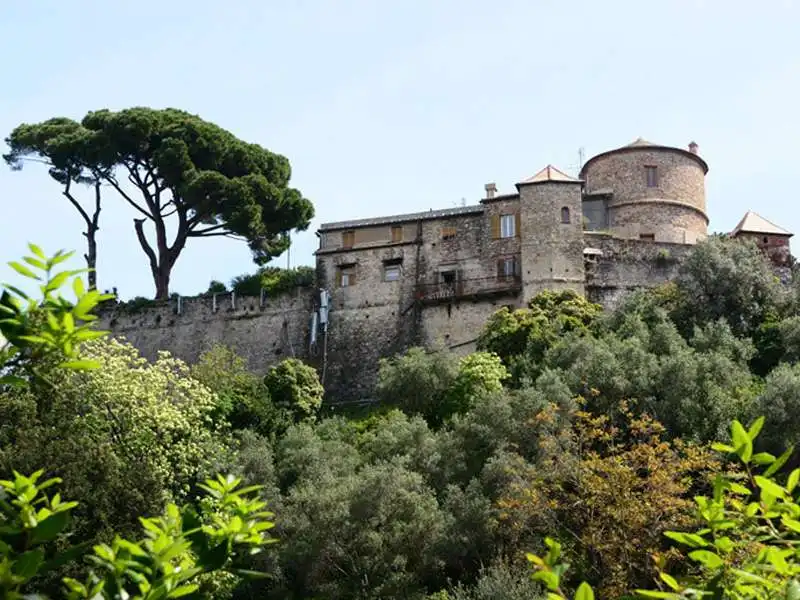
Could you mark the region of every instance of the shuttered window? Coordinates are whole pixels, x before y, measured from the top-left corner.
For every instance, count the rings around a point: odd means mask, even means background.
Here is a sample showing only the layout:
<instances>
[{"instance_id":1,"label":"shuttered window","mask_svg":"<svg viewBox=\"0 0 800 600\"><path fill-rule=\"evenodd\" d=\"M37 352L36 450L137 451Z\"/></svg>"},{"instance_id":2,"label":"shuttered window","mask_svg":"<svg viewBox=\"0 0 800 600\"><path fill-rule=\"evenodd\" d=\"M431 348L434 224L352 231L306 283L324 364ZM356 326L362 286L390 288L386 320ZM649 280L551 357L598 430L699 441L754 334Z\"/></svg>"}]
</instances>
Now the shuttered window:
<instances>
[{"instance_id":1,"label":"shuttered window","mask_svg":"<svg viewBox=\"0 0 800 600\"><path fill-rule=\"evenodd\" d=\"M505 257L497 260L497 277L501 279L516 276L518 271L518 262L516 257Z\"/></svg>"},{"instance_id":2,"label":"shuttered window","mask_svg":"<svg viewBox=\"0 0 800 600\"><path fill-rule=\"evenodd\" d=\"M493 239L508 238L518 237L520 229L520 215L518 212L511 214L492 215L491 220L491 231Z\"/></svg>"},{"instance_id":3,"label":"shuttered window","mask_svg":"<svg viewBox=\"0 0 800 600\"><path fill-rule=\"evenodd\" d=\"M337 287L343 288L350 287L354 285L356 280L355 274L355 270L351 267L351 268L337 270L336 277L336 281Z\"/></svg>"},{"instance_id":4,"label":"shuttered window","mask_svg":"<svg viewBox=\"0 0 800 600\"><path fill-rule=\"evenodd\" d=\"M403 230L402 226L393 226L391 229L391 242L399 242L403 241Z\"/></svg>"},{"instance_id":5,"label":"shuttered window","mask_svg":"<svg viewBox=\"0 0 800 600\"><path fill-rule=\"evenodd\" d=\"M456 237L456 226L446 226L442 228L442 239L445 240L452 239Z\"/></svg>"},{"instance_id":6,"label":"shuttered window","mask_svg":"<svg viewBox=\"0 0 800 600\"><path fill-rule=\"evenodd\" d=\"M346 248L354 247L355 237L355 231L350 231L346 231L342 233L342 246Z\"/></svg>"}]
</instances>

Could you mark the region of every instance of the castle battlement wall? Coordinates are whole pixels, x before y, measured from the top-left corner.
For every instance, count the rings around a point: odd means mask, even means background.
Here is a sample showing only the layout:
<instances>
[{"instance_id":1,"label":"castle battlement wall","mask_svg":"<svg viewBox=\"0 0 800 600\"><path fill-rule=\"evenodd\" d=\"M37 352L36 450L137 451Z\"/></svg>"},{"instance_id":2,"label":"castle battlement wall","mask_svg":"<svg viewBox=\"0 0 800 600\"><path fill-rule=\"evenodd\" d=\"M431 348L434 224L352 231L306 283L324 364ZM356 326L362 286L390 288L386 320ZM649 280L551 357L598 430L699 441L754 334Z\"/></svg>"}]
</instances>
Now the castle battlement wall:
<instances>
[{"instance_id":1,"label":"castle battlement wall","mask_svg":"<svg viewBox=\"0 0 800 600\"><path fill-rule=\"evenodd\" d=\"M129 303L116 304L103 309L100 314L99 327L110 330L115 337L123 337L139 349L144 357L153 360L160 350L165 350L190 363L196 362L201 354L218 344L225 345L247 360L249 367L257 373L265 373L268 368L283 359L292 356L307 359L309 354L309 332L316 287L300 287L288 293L261 301L259 297L235 297L230 293L181 299L179 312L177 299L140 306Z\"/></svg>"}]
</instances>

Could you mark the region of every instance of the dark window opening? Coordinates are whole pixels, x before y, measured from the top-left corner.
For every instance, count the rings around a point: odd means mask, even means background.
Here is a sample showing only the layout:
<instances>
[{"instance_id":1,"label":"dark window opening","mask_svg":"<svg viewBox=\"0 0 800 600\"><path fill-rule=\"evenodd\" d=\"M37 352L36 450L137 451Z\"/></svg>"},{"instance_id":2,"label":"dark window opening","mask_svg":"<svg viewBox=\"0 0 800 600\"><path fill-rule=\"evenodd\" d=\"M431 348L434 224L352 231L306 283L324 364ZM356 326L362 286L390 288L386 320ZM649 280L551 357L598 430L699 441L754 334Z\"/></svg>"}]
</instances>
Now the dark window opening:
<instances>
[{"instance_id":1,"label":"dark window opening","mask_svg":"<svg viewBox=\"0 0 800 600\"><path fill-rule=\"evenodd\" d=\"M658 187L658 181L657 166L645 166L646 176L646 181L647 187Z\"/></svg>"},{"instance_id":2,"label":"dark window opening","mask_svg":"<svg viewBox=\"0 0 800 600\"><path fill-rule=\"evenodd\" d=\"M639 237L642 240L651 241L655 241L654 239L655 235L651 233L647 233L645 234L640 234Z\"/></svg>"},{"instance_id":3,"label":"dark window opening","mask_svg":"<svg viewBox=\"0 0 800 600\"><path fill-rule=\"evenodd\" d=\"M568 207L562 207L561 210L561 223L564 224L568 224L571 222L570 217L570 211Z\"/></svg>"}]
</instances>

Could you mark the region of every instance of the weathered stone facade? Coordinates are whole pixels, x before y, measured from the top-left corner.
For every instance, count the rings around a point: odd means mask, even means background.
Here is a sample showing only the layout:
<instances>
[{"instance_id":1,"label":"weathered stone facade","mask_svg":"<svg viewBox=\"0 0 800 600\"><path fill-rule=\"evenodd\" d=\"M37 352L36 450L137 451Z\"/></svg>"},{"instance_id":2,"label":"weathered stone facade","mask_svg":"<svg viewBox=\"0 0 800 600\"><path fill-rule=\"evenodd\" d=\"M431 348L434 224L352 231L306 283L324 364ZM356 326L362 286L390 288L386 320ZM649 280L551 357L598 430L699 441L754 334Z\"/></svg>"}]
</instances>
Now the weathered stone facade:
<instances>
[{"instance_id":1,"label":"weathered stone facade","mask_svg":"<svg viewBox=\"0 0 800 600\"><path fill-rule=\"evenodd\" d=\"M184 302L178 315L176 303L139 314L107 315L102 324L127 337L149 357L164 348L191 362L215 343L225 343L247 359L252 368L261 372L285 356L303 357L318 368L332 400L362 399L371 396L380 360L413 345L440 346L459 352L471 352L487 318L501 306L520 307L544 289L574 289L609 307L632 290L657 285L673 278L692 245L707 236L704 177L708 167L692 144L689 150L655 145L639 140L628 146L593 157L582 168L580 180L549 166L516 186L517 193L497 195L494 184L487 184L485 197L476 205L419 213L324 224L318 230L320 245L316 254L317 284L282 299L240 299L232 306L229 296ZM782 230L760 237L768 247L788 252L788 233ZM737 231L739 235L760 235L758 226ZM328 310L319 310L327 296Z\"/></svg>"}]
</instances>

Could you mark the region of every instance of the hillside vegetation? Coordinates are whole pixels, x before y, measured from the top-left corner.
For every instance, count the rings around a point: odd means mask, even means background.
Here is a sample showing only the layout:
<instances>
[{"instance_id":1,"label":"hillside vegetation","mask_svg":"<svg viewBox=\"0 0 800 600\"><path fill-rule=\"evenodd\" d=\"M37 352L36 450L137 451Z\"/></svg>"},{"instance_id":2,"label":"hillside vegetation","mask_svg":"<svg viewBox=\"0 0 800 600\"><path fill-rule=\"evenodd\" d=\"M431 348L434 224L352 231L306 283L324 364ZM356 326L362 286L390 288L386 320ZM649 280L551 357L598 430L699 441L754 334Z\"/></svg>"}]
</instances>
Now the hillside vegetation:
<instances>
[{"instance_id":1,"label":"hillside vegetation","mask_svg":"<svg viewBox=\"0 0 800 600\"><path fill-rule=\"evenodd\" d=\"M800 462L788 449L800 439L800 297L794 287L781 285L755 246L715 237L696 247L675 281L656 290L636 292L610 313L571 292L542 292L522 310L501 309L488 320L475 353L462 357L416 348L382 362L374 407L351 412L330 410L315 371L298 360L285 360L262 378L250 372L241 358L219 346L190 366L164 353L151 364L127 344L79 327L89 315L77 284L77 299L13 304L6 293L3 333L10 342L0 385L0 479L9 480L0 498L0 588L8 596L35 592L54 597L92 597L91 585L108 581L96 592L105 597L297 600L308 599L516 600L561 597L620 599L651 590L648 597L694 597L685 588L716 590L717 598L796 598L800 509L792 500L800 470L785 478ZM2 533L22 505L9 503L37 486L14 478L43 469L42 480L58 476L58 497L78 503L67 510L73 518L46 539L9 542ZM177 553L154 560L154 546L142 542L142 555L115 540L143 535L141 518L162 515ZM79 549L45 573L37 568L69 547ZM178 514L194 515L207 537L200 541ZM98 543L130 554L116 564ZM173 585L175 560L191 575ZM42 556L20 559L36 540ZM212 560L209 539L228 552ZM65 592L63 577L86 587ZM261 486L239 494L238 484ZM275 515L267 518L258 499Z\"/></svg>"}]
</instances>

